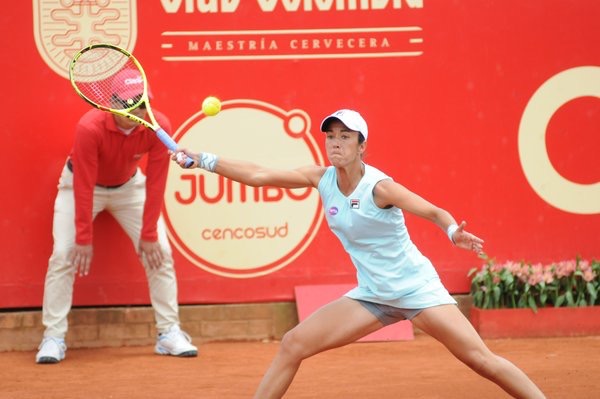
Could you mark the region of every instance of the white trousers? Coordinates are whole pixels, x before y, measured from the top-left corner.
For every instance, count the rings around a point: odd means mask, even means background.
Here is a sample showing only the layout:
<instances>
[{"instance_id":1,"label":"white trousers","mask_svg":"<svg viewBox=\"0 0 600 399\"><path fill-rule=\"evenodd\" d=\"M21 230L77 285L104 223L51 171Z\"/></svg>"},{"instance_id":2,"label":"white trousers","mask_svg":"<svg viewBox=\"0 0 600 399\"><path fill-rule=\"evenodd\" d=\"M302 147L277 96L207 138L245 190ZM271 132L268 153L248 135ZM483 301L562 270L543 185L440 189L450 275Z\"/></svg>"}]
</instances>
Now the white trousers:
<instances>
[{"instance_id":1,"label":"white trousers","mask_svg":"<svg viewBox=\"0 0 600 399\"><path fill-rule=\"evenodd\" d=\"M67 317L72 305L73 289L76 270L66 259L75 242L75 222L74 195L72 183L73 179L72 174L65 165L60 178L54 207L53 230L53 252L49 260L45 283L43 303L43 323L46 328L43 336L64 338L68 328ZM145 184L146 178L139 169L135 176L121 187L111 189L94 187L93 214L94 219L102 210L111 213L130 238L137 252L140 238L145 197ZM167 236L164 222L161 216L158 222L158 239L163 251L164 257L162 265L157 269L152 269L143 261L149 287L150 299L154 310L157 330L161 332L168 330L172 325L179 324L177 296L177 284L171 248Z\"/></svg>"}]
</instances>

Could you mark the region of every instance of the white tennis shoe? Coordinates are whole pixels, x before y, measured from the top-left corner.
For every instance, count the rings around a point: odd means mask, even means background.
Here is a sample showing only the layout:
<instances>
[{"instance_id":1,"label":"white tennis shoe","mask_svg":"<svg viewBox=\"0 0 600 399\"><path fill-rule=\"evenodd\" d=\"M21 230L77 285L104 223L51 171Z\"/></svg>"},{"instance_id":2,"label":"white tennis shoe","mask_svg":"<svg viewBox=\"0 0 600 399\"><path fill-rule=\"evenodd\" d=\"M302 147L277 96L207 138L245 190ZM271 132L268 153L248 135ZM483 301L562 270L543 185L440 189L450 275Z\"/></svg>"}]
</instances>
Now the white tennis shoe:
<instances>
[{"instance_id":1,"label":"white tennis shoe","mask_svg":"<svg viewBox=\"0 0 600 399\"><path fill-rule=\"evenodd\" d=\"M36 363L41 364L50 364L57 363L61 361L65 358L66 346L64 339L57 338L53 337L44 337L38 348L39 350L36 356Z\"/></svg>"},{"instance_id":2,"label":"white tennis shoe","mask_svg":"<svg viewBox=\"0 0 600 399\"><path fill-rule=\"evenodd\" d=\"M197 347L191 344L191 338L188 334L181 330L178 325L173 325L170 329L163 333L159 334L155 348L155 353L162 355L169 355L181 357L196 357L198 352Z\"/></svg>"}]
</instances>

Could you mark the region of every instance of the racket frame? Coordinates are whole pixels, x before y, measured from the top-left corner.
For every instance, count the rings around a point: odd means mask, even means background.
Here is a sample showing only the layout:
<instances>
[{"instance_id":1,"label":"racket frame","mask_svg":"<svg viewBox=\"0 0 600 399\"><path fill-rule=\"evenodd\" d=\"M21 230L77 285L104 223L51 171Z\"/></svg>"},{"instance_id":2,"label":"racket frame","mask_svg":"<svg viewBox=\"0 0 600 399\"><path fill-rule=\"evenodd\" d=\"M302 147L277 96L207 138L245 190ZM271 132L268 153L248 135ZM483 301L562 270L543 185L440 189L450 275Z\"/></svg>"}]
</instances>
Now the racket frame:
<instances>
[{"instance_id":1,"label":"racket frame","mask_svg":"<svg viewBox=\"0 0 600 399\"><path fill-rule=\"evenodd\" d=\"M134 57L132 53L118 46L108 43L95 43L87 46L78 51L71 60L69 67L69 79L76 93L87 102L96 108L103 111L126 117L154 131L158 137L169 150L176 151L178 147L175 142L165 130L160 127L155 118L150 105L148 93L148 85L146 75L140 62ZM136 103L127 108L120 109L108 107L97 103L86 97L84 93L78 88L73 71L78 60L84 53L97 48L103 48L118 51L130 59L137 68L142 79L143 85L143 91L142 95ZM130 112L142 105L144 103L149 121ZM189 158L185 165L191 165L192 161Z\"/></svg>"},{"instance_id":2,"label":"racket frame","mask_svg":"<svg viewBox=\"0 0 600 399\"><path fill-rule=\"evenodd\" d=\"M155 131L159 128L159 127L149 105L148 88L147 79L143 68L138 60L128 51L118 46L107 43L95 43L87 46L78 51L73 58L69 67L69 78L72 85L77 94L87 102L93 106L101 110L126 117ZM108 107L98 104L86 97L78 87L75 81L73 71L78 60L84 53L97 48L105 48L115 50L120 52L131 60L137 68L141 76L143 84L143 93L139 100L134 104L127 108L120 109ZM150 122L131 113L135 109L141 105L145 103Z\"/></svg>"}]
</instances>

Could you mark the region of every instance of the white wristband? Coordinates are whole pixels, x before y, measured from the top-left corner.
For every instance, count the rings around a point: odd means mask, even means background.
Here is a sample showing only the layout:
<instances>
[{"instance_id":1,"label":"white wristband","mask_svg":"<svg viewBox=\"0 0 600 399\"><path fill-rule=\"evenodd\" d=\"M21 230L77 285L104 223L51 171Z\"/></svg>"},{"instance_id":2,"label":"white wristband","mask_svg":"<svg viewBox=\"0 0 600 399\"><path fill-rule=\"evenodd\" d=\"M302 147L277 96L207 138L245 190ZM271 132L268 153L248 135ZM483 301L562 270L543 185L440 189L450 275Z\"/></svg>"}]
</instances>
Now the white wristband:
<instances>
[{"instance_id":1,"label":"white wristband","mask_svg":"<svg viewBox=\"0 0 600 399\"><path fill-rule=\"evenodd\" d=\"M453 235L458 229L458 225L456 224L452 224L450 225L449 225L446 231L448 237L450 241L454 244L455 244L454 240L453 239Z\"/></svg>"},{"instance_id":2,"label":"white wristband","mask_svg":"<svg viewBox=\"0 0 600 399\"><path fill-rule=\"evenodd\" d=\"M209 153L200 153L199 156L199 162L198 167L199 167L208 171L213 172L214 172L217 164L218 158L215 154Z\"/></svg>"}]
</instances>

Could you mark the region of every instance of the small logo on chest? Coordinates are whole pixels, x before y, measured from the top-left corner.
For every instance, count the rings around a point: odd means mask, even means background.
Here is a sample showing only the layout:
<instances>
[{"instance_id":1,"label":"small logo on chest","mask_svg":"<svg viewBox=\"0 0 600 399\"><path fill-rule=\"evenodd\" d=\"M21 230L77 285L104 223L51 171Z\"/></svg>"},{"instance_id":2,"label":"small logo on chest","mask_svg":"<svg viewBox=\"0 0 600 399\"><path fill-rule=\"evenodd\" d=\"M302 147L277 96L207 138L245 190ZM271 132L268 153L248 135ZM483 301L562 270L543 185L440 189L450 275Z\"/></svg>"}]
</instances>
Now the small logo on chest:
<instances>
[{"instance_id":1,"label":"small logo on chest","mask_svg":"<svg viewBox=\"0 0 600 399\"><path fill-rule=\"evenodd\" d=\"M359 209L360 207L360 200L358 199L351 199L350 201L350 205L351 209Z\"/></svg>"}]
</instances>

